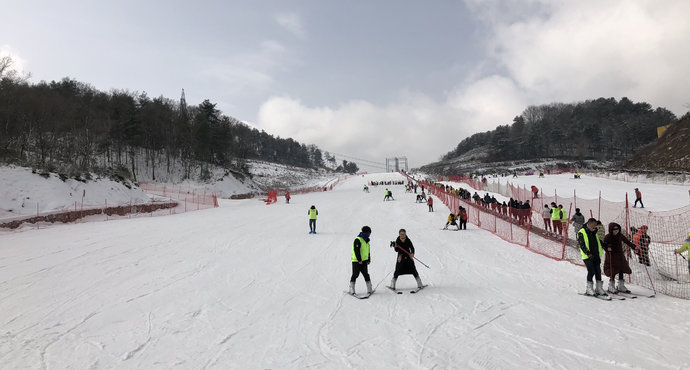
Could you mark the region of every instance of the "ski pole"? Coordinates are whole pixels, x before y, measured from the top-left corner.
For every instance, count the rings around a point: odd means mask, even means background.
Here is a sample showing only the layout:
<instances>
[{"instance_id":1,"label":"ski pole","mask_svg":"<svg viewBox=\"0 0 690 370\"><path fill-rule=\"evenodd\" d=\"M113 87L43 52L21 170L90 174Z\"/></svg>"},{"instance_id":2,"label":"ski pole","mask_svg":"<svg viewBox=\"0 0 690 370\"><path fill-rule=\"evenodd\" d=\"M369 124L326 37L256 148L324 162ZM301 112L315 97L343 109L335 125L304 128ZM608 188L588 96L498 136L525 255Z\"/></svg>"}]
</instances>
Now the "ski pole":
<instances>
[{"instance_id":1,"label":"ski pole","mask_svg":"<svg viewBox=\"0 0 690 370\"><path fill-rule=\"evenodd\" d=\"M406 250L401 247L396 243L395 242L395 247L401 250L407 254L407 255L416 260L429 269L430 269L430 267L417 258L411 254Z\"/></svg>"},{"instance_id":2,"label":"ski pole","mask_svg":"<svg viewBox=\"0 0 690 370\"><path fill-rule=\"evenodd\" d=\"M644 266L647 274L650 281L650 283L654 292L654 296L657 293L650 275L646 264L642 265Z\"/></svg>"}]
</instances>

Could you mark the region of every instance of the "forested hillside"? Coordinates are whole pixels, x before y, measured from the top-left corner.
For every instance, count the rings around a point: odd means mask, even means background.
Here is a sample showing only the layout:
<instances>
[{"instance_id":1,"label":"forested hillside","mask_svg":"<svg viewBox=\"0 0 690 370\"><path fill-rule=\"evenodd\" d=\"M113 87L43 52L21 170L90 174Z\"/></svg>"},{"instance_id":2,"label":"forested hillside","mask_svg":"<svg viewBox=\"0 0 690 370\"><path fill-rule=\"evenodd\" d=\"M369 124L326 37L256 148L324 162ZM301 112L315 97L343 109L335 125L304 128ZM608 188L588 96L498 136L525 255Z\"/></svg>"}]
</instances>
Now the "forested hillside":
<instances>
[{"instance_id":1,"label":"forested hillside","mask_svg":"<svg viewBox=\"0 0 690 370\"><path fill-rule=\"evenodd\" d=\"M208 166L217 166L241 169L243 160L254 159L307 168L318 168L324 165L321 150L315 146L302 144L290 138L283 139L250 127L234 118L222 114L211 101L206 100L197 106L185 104L184 95L179 101L163 97L150 98L147 94L120 90L100 91L85 83L68 78L57 81L32 83L10 70L11 60L5 57L0 64L0 162L11 163L67 172L115 170L126 175L135 174L134 166L143 162L150 168L155 180L157 171L170 171L175 163L184 167L184 177L208 178ZM143 154L145 158L134 160Z\"/></svg>"},{"instance_id":2,"label":"forested hillside","mask_svg":"<svg viewBox=\"0 0 690 370\"><path fill-rule=\"evenodd\" d=\"M642 149L634 155L627 164L627 168L654 171L690 171L690 113L687 113L677 122L670 126L663 136Z\"/></svg>"},{"instance_id":3,"label":"forested hillside","mask_svg":"<svg viewBox=\"0 0 690 370\"><path fill-rule=\"evenodd\" d=\"M522 114L514 118L512 124L499 126L494 130L475 134L461 141L455 149L443 156L443 160L450 160L461 156L473 150L482 149L484 162L494 162L510 160L536 160L544 158L552 158L570 160L596 160L617 161L629 159L637 150L656 139L656 127L673 123L676 119L673 113L664 108L654 108L646 102L634 103L625 97L618 101L613 98L600 98L572 104L556 103L545 105L528 107Z\"/></svg>"}]
</instances>

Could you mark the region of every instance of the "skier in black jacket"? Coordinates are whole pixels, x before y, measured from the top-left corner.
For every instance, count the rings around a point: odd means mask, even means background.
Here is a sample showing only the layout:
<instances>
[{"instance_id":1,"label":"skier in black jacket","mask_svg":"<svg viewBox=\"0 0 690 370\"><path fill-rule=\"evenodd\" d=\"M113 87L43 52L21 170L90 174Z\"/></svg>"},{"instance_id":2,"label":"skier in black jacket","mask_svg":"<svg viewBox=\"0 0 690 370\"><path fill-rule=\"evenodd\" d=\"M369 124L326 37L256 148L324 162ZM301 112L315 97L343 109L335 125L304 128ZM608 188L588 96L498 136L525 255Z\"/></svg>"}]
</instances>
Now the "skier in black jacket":
<instances>
[{"instance_id":1,"label":"skier in black jacket","mask_svg":"<svg viewBox=\"0 0 690 370\"><path fill-rule=\"evenodd\" d=\"M407 238L406 231L405 229L400 229L398 238L392 243L397 253L396 265L394 275L391 281L390 288L395 290L397 278L401 275L412 274L416 280L418 288L422 289L423 285L418 273L413 259L415 250L413 244L409 238Z\"/></svg>"}]
</instances>

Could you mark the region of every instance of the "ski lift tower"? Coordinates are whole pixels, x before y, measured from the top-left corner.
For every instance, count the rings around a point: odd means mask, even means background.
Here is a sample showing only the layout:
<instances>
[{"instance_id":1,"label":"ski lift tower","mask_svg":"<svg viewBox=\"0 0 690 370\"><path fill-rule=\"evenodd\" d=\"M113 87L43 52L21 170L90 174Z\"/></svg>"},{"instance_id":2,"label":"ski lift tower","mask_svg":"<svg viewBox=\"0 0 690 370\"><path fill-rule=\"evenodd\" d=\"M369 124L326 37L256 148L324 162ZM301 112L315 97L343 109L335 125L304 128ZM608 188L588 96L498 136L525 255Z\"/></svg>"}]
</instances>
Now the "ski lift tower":
<instances>
[{"instance_id":1,"label":"ski lift tower","mask_svg":"<svg viewBox=\"0 0 690 370\"><path fill-rule=\"evenodd\" d=\"M394 157L390 158L386 158L386 172L397 172L401 170L408 171L408 166L407 157Z\"/></svg>"}]
</instances>

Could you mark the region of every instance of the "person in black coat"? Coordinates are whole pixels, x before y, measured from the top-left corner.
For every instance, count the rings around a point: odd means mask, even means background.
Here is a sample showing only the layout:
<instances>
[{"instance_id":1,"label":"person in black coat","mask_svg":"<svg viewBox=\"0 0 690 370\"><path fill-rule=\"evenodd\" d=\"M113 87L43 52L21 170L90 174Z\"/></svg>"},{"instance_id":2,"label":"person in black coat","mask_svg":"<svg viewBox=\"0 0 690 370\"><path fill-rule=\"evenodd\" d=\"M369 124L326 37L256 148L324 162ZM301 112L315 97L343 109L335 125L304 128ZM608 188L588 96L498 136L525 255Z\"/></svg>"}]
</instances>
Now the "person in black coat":
<instances>
[{"instance_id":1,"label":"person in black coat","mask_svg":"<svg viewBox=\"0 0 690 370\"><path fill-rule=\"evenodd\" d=\"M392 243L397 253L396 265L394 275L391 281L390 287L395 290L397 278L401 275L411 274L415 277L418 287L422 289L423 285L418 273L413 259L415 250L413 244L406 234L406 229L400 229L398 238Z\"/></svg>"}]
</instances>

